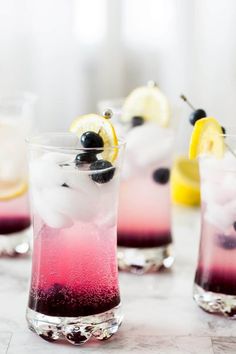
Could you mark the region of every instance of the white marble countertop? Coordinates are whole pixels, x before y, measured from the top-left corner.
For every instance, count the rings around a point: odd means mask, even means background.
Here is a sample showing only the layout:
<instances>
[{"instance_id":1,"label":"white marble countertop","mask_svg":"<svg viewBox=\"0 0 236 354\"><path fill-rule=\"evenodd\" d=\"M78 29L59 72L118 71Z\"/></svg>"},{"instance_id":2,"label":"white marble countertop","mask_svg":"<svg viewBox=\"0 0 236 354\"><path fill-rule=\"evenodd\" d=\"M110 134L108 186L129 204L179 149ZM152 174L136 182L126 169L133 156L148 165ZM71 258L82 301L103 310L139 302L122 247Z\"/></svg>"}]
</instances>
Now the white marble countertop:
<instances>
[{"instance_id":1,"label":"white marble countertop","mask_svg":"<svg viewBox=\"0 0 236 354\"><path fill-rule=\"evenodd\" d=\"M28 283L30 268L30 259L0 259L0 354L43 354L63 353L68 354L77 352L84 353L107 353L111 354L128 353L144 354L148 353L163 354L231 354L236 353L236 322L228 319L206 313L199 309L192 299L192 286L198 250L199 230L199 211L179 208L174 208L173 217L173 228L175 240L176 261L171 271L141 276L121 273L120 280L123 308L125 319L117 335L105 342L90 342L80 347L74 347L67 344L48 343L27 329L25 318L25 310L27 301Z\"/></svg>"}]
</instances>

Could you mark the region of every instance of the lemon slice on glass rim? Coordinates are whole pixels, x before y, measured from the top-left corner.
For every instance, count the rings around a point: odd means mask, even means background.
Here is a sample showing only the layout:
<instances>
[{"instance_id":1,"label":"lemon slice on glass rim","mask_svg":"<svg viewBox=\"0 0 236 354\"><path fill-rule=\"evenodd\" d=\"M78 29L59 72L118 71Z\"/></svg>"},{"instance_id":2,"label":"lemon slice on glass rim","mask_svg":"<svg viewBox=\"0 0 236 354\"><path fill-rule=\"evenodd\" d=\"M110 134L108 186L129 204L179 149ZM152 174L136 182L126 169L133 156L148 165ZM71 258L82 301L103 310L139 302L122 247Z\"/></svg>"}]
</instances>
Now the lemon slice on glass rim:
<instances>
[{"instance_id":1,"label":"lemon slice on glass rim","mask_svg":"<svg viewBox=\"0 0 236 354\"><path fill-rule=\"evenodd\" d=\"M189 152L189 158L194 159L203 154L216 156L214 157L219 158L223 156L225 149L225 145L222 128L218 121L212 117L207 117L199 120L195 123L190 141Z\"/></svg>"},{"instance_id":2,"label":"lemon slice on glass rim","mask_svg":"<svg viewBox=\"0 0 236 354\"><path fill-rule=\"evenodd\" d=\"M21 196L26 193L27 189L28 190L28 183L22 180L10 181L1 181L0 179L0 201L7 201Z\"/></svg>"},{"instance_id":3,"label":"lemon slice on glass rim","mask_svg":"<svg viewBox=\"0 0 236 354\"><path fill-rule=\"evenodd\" d=\"M162 127L167 127L169 123L170 119L170 108L169 103L166 96L162 93L158 86L151 80L146 86L139 87L135 89L129 94L125 100L122 110L122 114L121 119L123 122L127 122L131 121L133 117L137 116L141 116L146 121L151 121L156 122Z\"/></svg>"},{"instance_id":4,"label":"lemon slice on glass rim","mask_svg":"<svg viewBox=\"0 0 236 354\"><path fill-rule=\"evenodd\" d=\"M115 129L109 118L110 118L112 114L109 110L107 116L103 116L96 114L89 114L80 116L75 119L72 123L69 130L74 133L80 138L85 132L91 131L97 133L102 138L104 145L104 149L101 153L103 159L110 162L114 162L118 154L118 150L117 146L118 144L118 140Z\"/></svg>"}]
</instances>

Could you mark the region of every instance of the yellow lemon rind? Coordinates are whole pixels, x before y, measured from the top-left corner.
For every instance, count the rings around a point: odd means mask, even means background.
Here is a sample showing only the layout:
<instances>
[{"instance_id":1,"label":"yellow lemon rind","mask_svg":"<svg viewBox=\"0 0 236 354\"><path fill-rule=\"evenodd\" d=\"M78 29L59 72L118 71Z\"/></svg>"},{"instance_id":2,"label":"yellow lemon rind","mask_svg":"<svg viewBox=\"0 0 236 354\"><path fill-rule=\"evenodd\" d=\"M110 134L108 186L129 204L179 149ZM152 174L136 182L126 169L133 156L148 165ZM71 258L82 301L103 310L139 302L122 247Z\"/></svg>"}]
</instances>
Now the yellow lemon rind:
<instances>
[{"instance_id":1,"label":"yellow lemon rind","mask_svg":"<svg viewBox=\"0 0 236 354\"><path fill-rule=\"evenodd\" d=\"M97 133L102 137L104 144L104 151L100 154L102 154L103 159L113 162L116 160L118 153L118 140L115 129L110 121L104 117L96 114L87 114L89 115L84 115L76 118L72 123L69 130L74 133L78 136L81 136L84 132L89 131L93 131Z\"/></svg>"}]
</instances>

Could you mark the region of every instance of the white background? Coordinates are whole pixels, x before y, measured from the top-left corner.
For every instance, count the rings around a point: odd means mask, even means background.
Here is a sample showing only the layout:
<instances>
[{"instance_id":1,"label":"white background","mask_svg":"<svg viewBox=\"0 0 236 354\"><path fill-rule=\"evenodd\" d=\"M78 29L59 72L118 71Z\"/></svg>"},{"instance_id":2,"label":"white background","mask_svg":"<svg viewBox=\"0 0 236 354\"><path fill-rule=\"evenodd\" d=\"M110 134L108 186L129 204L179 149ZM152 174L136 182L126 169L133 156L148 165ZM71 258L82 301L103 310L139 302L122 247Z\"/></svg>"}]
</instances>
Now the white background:
<instances>
[{"instance_id":1,"label":"white background","mask_svg":"<svg viewBox=\"0 0 236 354\"><path fill-rule=\"evenodd\" d=\"M136 86L144 83L150 79L155 79L163 90L167 93L173 104L183 106L177 96L182 92L186 93L197 107L205 108L208 114L214 115L224 123L234 123L236 108L236 0L75 0L0 0L0 95L17 90L29 90L34 92L40 97L37 107L37 115L38 125L41 130L62 130L67 128L71 120L78 114L96 110L96 102L101 99L123 96Z\"/></svg>"}]
</instances>

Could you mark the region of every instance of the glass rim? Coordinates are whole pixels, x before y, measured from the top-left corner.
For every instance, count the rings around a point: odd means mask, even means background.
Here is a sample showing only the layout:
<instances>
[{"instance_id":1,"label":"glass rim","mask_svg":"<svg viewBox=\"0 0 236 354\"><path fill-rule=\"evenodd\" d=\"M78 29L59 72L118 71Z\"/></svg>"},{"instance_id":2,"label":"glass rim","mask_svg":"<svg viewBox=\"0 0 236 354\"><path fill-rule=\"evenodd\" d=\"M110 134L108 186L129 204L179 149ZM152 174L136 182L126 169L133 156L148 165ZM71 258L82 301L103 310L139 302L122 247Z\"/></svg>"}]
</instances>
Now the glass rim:
<instances>
[{"instance_id":1,"label":"glass rim","mask_svg":"<svg viewBox=\"0 0 236 354\"><path fill-rule=\"evenodd\" d=\"M53 144L41 142L40 143L40 139L42 139L45 137L58 137L69 136L76 137L78 136L74 133L70 132L47 132L39 134L30 136L25 139L26 143L31 147L36 147L49 150L54 150L81 151L102 151L106 150L107 151L117 149L122 149L126 144L126 142L121 136L118 140L118 144L116 145L111 146L107 147L97 147L88 148L81 146L62 146L59 144ZM39 139L39 141L36 140Z\"/></svg>"}]
</instances>

